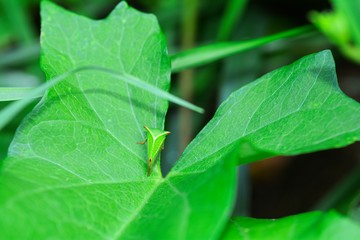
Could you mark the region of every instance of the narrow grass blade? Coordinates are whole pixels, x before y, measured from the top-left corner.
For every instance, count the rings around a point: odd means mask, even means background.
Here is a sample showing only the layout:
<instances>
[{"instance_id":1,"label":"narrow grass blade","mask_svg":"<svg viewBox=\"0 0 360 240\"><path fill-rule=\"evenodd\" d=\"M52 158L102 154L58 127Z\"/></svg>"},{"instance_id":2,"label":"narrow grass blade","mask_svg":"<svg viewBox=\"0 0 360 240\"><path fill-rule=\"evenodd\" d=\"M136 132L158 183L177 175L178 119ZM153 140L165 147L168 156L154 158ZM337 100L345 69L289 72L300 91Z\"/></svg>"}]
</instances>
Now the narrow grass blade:
<instances>
[{"instance_id":1,"label":"narrow grass blade","mask_svg":"<svg viewBox=\"0 0 360 240\"><path fill-rule=\"evenodd\" d=\"M203 65L250 49L255 48L280 39L292 37L300 35L311 31L314 29L313 26L305 26L297 28L291 30L279 33L269 36L246 41L226 42L221 42L188 50L179 53L171 56L172 64L172 72L178 72L182 70Z\"/></svg>"},{"instance_id":2,"label":"narrow grass blade","mask_svg":"<svg viewBox=\"0 0 360 240\"><path fill-rule=\"evenodd\" d=\"M42 96L46 90L60 82L64 79L72 75L82 71L100 71L110 75L117 79L121 80L129 84L140 88L154 94L155 95L176 104L190 109L199 113L203 113L205 110L174 95L145 82L135 77L128 74L120 73L113 70L101 67L95 66L85 66L83 67L77 68L64 73L29 91L24 98L11 104L5 108L0 112L0 130L15 116L35 98Z\"/></svg>"},{"instance_id":3,"label":"narrow grass blade","mask_svg":"<svg viewBox=\"0 0 360 240\"><path fill-rule=\"evenodd\" d=\"M28 95L30 91L34 90L34 88L32 87L0 87L0 102L3 101L10 101L19 100L24 98ZM43 96L42 95L42 93L41 93L37 95L33 97L36 98Z\"/></svg>"}]
</instances>

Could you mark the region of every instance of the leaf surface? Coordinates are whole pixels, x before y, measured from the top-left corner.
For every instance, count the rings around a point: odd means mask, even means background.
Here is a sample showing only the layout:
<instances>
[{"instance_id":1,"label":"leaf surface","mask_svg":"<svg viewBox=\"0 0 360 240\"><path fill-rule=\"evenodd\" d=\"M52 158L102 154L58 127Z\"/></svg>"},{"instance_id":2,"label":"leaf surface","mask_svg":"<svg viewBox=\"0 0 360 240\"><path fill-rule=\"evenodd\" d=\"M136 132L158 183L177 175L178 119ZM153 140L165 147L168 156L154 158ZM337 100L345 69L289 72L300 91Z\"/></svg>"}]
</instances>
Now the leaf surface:
<instances>
[{"instance_id":1,"label":"leaf surface","mask_svg":"<svg viewBox=\"0 0 360 240\"><path fill-rule=\"evenodd\" d=\"M334 211L328 212L310 212L277 219L258 219L242 217L237 217L229 222L222 239L262 239L266 240L277 239L303 239L334 240L340 240L345 239L354 240L360 238L360 225Z\"/></svg>"},{"instance_id":2,"label":"leaf surface","mask_svg":"<svg viewBox=\"0 0 360 240\"><path fill-rule=\"evenodd\" d=\"M212 119L188 147L182 157L193 161L179 161L172 172L181 171L185 169L197 169L204 164L203 160L208 156L220 153L232 146L236 146L239 152L239 164L243 164L268 157L280 155L292 155L345 146L360 139L360 107L359 103L347 97L340 89L337 82L334 62L330 51L325 50L321 52L304 57L294 63L271 72L231 94L227 100L221 105Z\"/></svg>"},{"instance_id":3,"label":"leaf surface","mask_svg":"<svg viewBox=\"0 0 360 240\"><path fill-rule=\"evenodd\" d=\"M150 178L146 178L146 148L135 143L145 138L144 124L162 129L168 102L150 93L114 79L109 75L91 72L83 72L68 77L66 81L53 87L21 125L9 151L9 158L3 163L1 175L0 214L12 218L0 218L0 229L7 239L52 236L63 238L73 236L104 238L116 238L138 212L138 208L146 203L146 198L152 195L154 187L161 180L159 172L155 170ZM49 2L42 2L41 65L48 80L77 67L92 65L108 68L134 76L164 90L168 90L170 79L170 62L167 56L166 44L154 16L140 13L122 3L104 20L94 21L66 11Z\"/></svg>"},{"instance_id":4,"label":"leaf surface","mask_svg":"<svg viewBox=\"0 0 360 240\"><path fill-rule=\"evenodd\" d=\"M0 232L5 239L20 238L54 238L157 239L216 239L220 236L230 216L235 196L236 171L235 164L248 162L279 154L295 154L348 145L359 138L359 104L344 95L337 86L333 60L328 50L304 58L292 64L266 75L234 93L224 102L210 122L188 147L165 180L156 169L150 177L146 177L146 147L135 144L145 138L144 125L162 129L167 108L167 102L152 94L99 72L82 72L68 77L67 81L53 87L21 125L9 151L9 158L2 163L0 179L0 215L11 217L0 218ZM171 69L165 43L156 20L152 15L142 14L122 3L104 20L94 21L68 12L49 2L42 2L42 67L49 80L71 69L89 65L105 67L134 76L164 90L168 89Z\"/></svg>"}]
</instances>

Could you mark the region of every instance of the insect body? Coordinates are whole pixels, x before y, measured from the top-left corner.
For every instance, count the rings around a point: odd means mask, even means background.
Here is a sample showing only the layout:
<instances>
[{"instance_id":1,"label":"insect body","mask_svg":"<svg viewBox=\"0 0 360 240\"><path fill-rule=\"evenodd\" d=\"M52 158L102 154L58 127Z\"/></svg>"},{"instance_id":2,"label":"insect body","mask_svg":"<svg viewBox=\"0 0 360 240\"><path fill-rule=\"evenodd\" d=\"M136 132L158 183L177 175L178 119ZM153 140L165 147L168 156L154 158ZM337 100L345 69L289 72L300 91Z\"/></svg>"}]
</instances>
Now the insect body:
<instances>
[{"instance_id":1,"label":"insect body","mask_svg":"<svg viewBox=\"0 0 360 240\"><path fill-rule=\"evenodd\" d=\"M164 142L167 136L167 135L171 133L169 131L165 131L155 128L150 128L146 126L144 126L147 132L147 138L142 142L137 142L140 144L145 144L146 141L148 144L148 153L147 151L148 156L147 167L147 174L149 177L153 169L156 164L159 154L164 147Z\"/></svg>"}]
</instances>

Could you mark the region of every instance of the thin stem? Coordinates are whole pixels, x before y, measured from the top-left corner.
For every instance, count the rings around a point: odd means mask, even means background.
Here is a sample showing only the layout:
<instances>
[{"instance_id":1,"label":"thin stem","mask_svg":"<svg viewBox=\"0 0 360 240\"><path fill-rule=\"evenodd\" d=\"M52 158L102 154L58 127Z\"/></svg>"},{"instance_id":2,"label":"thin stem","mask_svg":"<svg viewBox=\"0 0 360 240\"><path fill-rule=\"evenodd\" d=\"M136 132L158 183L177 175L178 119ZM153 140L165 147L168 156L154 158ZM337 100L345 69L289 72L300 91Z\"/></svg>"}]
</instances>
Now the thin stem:
<instances>
[{"instance_id":1,"label":"thin stem","mask_svg":"<svg viewBox=\"0 0 360 240\"><path fill-rule=\"evenodd\" d=\"M185 0L183 7L182 32L182 49L191 49L195 45L195 41L197 28L197 24L198 0ZM180 111L180 118L179 122L180 126L180 152L182 152L191 140L193 132L192 116L192 112L187 109L182 108ZM194 92L194 85L193 81L194 77L194 70L186 70L181 73L179 77L180 81L180 89L182 98L188 101L192 101Z\"/></svg>"},{"instance_id":2,"label":"thin stem","mask_svg":"<svg viewBox=\"0 0 360 240\"><path fill-rule=\"evenodd\" d=\"M219 41L223 41L228 40L238 19L242 16L246 5L248 1L249 0L231 0L227 2L226 8L222 18L221 21L217 37L218 42Z\"/></svg>"}]
</instances>

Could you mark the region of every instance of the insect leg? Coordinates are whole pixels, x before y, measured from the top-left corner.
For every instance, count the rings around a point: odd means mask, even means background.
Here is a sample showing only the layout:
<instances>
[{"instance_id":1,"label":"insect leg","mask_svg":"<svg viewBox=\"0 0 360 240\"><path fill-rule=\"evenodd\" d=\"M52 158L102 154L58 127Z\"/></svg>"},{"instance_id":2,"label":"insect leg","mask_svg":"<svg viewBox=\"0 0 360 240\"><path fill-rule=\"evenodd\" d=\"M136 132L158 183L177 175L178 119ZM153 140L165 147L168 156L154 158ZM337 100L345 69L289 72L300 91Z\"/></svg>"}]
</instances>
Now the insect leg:
<instances>
[{"instance_id":1,"label":"insect leg","mask_svg":"<svg viewBox=\"0 0 360 240\"><path fill-rule=\"evenodd\" d=\"M145 141L137 142L137 144L142 144L142 145L146 143L147 141L147 139L143 140Z\"/></svg>"}]
</instances>

